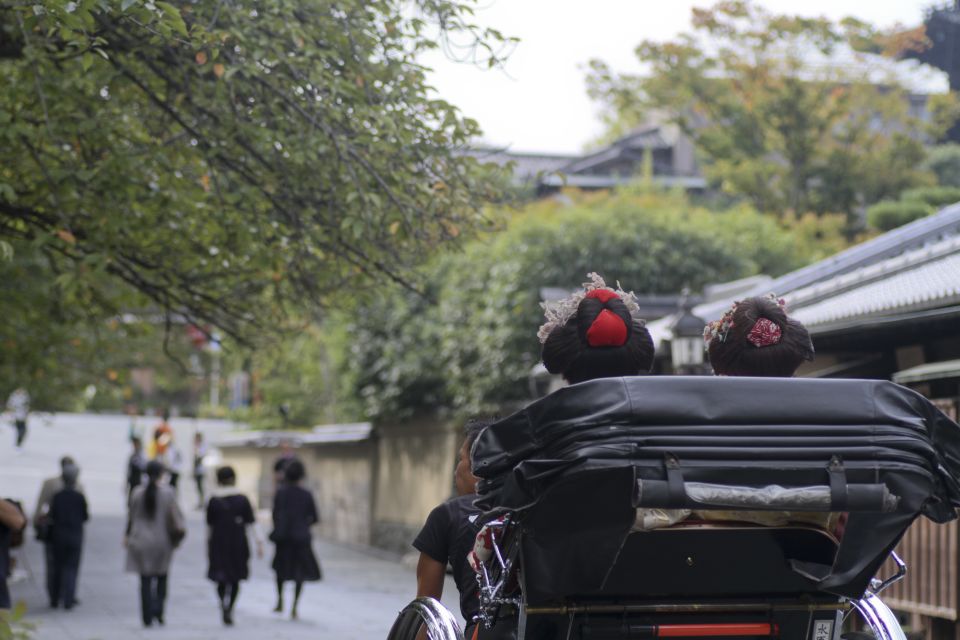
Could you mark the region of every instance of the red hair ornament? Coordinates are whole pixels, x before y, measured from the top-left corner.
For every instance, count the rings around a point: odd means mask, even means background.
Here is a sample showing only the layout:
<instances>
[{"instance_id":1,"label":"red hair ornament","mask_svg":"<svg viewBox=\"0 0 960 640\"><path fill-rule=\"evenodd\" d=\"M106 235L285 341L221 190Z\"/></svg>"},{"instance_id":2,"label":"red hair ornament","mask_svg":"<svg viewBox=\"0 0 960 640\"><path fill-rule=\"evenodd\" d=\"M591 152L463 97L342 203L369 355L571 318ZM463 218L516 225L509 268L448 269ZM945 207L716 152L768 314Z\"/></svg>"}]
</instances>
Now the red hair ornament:
<instances>
[{"instance_id":1,"label":"red hair ornament","mask_svg":"<svg viewBox=\"0 0 960 640\"><path fill-rule=\"evenodd\" d=\"M592 347L613 346L621 346L627 342L627 327L621 318L607 309L603 309L589 328L586 335L588 344Z\"/></svg>"},{"instance_id":2,"label":"red hair ornament","mask_svg":"<svg viewBox=\"0 0 960 640\"><path fill-rule=\"evenodd\" d=\"M599 288L590 291L585 294L584 298L598 299L604 304L613 299L621 299L619 295L610 289L603 288Z\"/></svg>"},{"instance_id":3,"label":"red hair ornament","mask_svg":"<svg viewBox=\"0 0 960 640\"><path fill-rule=\"evenodd\" d=\"M782 335L781 328L775 323L767 318L760 318L755 323L747 335L747 340L757 348L774 345L780 342Z\"/></svg>"},{"instance_id":4,"label":"red hair ornament","mask_svg":"<svg viewBox=\"0 0 960 640\"><path fill-rule=\"evenodd\" d=\"M623 320L617 315L608 309L603 309L593 322L587 331L586 336L588 344L592 347L621 346L626 343L628 336L627 328ZM605 304L613 299L621 299L616 293L609 289L596 289L587 293L585 297L599 300Z\"/></svg>"}]
</instances>

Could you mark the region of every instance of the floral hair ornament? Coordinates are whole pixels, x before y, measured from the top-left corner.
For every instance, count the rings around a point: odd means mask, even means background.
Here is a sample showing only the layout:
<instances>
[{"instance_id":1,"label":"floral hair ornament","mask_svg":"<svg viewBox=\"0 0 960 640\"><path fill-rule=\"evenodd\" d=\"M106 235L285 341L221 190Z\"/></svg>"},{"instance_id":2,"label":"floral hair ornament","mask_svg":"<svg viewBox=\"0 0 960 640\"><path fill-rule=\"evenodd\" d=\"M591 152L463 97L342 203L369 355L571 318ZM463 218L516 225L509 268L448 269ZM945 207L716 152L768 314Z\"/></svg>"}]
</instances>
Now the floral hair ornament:
<instances>
[{"instance_id":1,"label":"floral hair ornament","mask_svg":"<svg viewBox=\"0 0 960 640\"><path fill-rule=\"evenodd\" d=\"M618 281L615 288L607 286L603 278L595 272L587 273L588 281L582 284L582 288L563 300L548 302L542 302L541 306L544 310L546 322L540 327L537 334L541 344L545 343L548 337L554 329L564 326L576 313L581 302L588 296L598 298L605 302L615 296L623 302L633 319L645 327L645 321L638 316L640 309L634 293L623 291ZM591 295L594 291L599 292Z\"/></svg>"},{"instance_id":2,"label":"floral hair ornament","mask_svg":"<svg viewBox=\"0 0 960 640\"><path fill-rule=\"evenodd\" d=\"M781 328L768 318L759 318L748 333L747 340L757 347L768 346L779 342L782 335ZM735 326L734 315L740 301L735 301L719 320L712 321L705 326L703 334L706 348L715 340L725 342L731 328ZM769 293L766 297L782 308L786 305L785 299L777 297L774 293Z\"/></svg>"},{"instance_id":3,"label":"floral hair ornament","mask_svg":"<svg viewBox=\"0 0 960 640\"><path fill-rule=\"evenodd\" d=\"M739 303L739 301L735 301L731 307L722 315L720 319L707 323L704 329L703 335L706 347L715 340L725 342L730 329L734 326L734 322L733 317Z\"/></svg>"}]
</instances>

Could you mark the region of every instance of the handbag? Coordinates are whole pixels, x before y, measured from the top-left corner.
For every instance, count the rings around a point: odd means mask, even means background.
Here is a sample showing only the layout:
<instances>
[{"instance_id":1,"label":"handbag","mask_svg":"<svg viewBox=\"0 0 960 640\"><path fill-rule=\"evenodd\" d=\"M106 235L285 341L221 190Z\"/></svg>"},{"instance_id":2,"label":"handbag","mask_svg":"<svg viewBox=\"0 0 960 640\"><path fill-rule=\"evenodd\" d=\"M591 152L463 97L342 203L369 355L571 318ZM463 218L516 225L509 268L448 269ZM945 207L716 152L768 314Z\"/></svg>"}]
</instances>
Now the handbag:
<instances>
[{"instance_id":1,"label":"handbag","mask_svg":"<svg viewBox=\"0 0 960 640\"><path fill-rule=\"evenodd\" d=\"M184 526L178 510L175 505L171 505L171 509L167 512L166 526L171 545L175 548L181 544L186 535L186 530Z\"/></svg>"},{"instance_id":2,"label":"handbag","mask_svg":"<svg viewBox=\"0 0 960 640\"><path fill-rule=\"evenodd\" d=\"M47 542L51 540L52 528L52 521L50 517L45 515L39 517L35 525L35 536L37 541L43 542Z\"/></svg>"}]
</instances>

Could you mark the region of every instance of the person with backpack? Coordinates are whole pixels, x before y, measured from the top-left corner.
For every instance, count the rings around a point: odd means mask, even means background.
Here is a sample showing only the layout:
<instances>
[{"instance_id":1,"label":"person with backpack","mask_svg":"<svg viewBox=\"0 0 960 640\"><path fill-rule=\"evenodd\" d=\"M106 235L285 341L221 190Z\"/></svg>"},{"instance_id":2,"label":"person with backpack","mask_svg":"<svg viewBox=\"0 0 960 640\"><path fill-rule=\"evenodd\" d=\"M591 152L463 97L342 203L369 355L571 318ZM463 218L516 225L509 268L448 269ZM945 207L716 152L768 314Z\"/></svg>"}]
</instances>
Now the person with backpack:
<instances>
[{"instance_id":1,"label":"person with backpack","mask_svg":"<svg viewBox=\"0 0 960 640\"><path fill-rule=\"evenodd\" d=\"M26 525L26 520L22 511L13 500L0 499L0 610L7 610L11 608L12 603L7 583L7 579L10 571L10 558L9 553L14 534L21 534L22 542L22 532Z\"/></svg>"}]
</instances>

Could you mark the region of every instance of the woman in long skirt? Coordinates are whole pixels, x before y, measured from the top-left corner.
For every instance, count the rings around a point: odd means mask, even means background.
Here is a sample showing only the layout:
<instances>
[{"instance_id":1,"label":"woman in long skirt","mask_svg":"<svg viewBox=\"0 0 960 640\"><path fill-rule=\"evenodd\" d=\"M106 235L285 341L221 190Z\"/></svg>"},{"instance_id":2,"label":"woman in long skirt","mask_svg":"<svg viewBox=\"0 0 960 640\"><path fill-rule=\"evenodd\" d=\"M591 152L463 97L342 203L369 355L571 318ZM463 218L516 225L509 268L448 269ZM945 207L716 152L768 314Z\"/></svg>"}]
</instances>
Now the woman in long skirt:
<instances>
[{"instance_id":1,"label":"woman in long skirt","mask_svg":"<svg viewBox=\"0 0 960 640\"><path fill-rule=\"evenodd\" d=\"M206 520L209 528L208 547L208 578L216 583L223 623L228 626L233 624L233 611L238 594L240 581L247 579L249 574L248 565L250 554L246 528L256 523L252 508L248 498L235 490L236 475L232 467L226 466L217 470L217 490L207 505ZM258 537L256 541L258 557L262 556L262 544Z\"/></svg>"},{"instance_id":2,"label":"woman in long skirt","mask_svg":"<svg viewBox=\"0 0 960 640\"><path fill-rule=\"evenodd\" d=\"M304 465L298 460L292 460L286 465L284 473L285 482L275 493L273 508L273 519L274 529L269 538L277 545L272 565L276 575L278 597L275 612L283 611L283 582L293 581L295 586L291 618L296 619L298 604L304 582L321 580L320 568L312 549L310 527L320 521L312 494L299 485L305 475Z\"/></svg>"}]
</instances>

